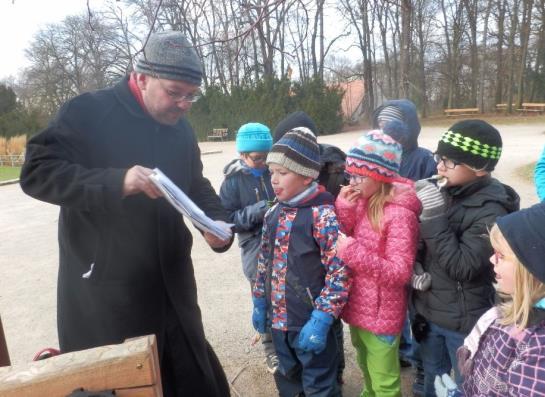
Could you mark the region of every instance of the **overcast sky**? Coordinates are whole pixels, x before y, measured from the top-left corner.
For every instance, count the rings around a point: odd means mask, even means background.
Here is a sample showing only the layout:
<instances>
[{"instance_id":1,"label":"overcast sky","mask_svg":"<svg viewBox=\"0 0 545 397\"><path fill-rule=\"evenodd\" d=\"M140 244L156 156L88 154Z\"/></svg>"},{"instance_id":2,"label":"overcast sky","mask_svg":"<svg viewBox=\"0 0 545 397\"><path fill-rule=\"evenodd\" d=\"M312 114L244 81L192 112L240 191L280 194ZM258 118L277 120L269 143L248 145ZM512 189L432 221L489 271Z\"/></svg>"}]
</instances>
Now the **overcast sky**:
<instances>
[{"instance_id":1,"label":"overcast sky","mask_svg":"<svg viewBox=\"0 0 545 397\"><path fill-rule=\"evenodd\" d=\"M84 12L87 8L87 0L0 0L0 80L11 75L16 76L19 70L28 64L23 51L28 47L34 34L48 23L60 22L65 16ZM91 0L89 4L93 7L100 4L101 0Z\"/></svg>"}]
</instances>

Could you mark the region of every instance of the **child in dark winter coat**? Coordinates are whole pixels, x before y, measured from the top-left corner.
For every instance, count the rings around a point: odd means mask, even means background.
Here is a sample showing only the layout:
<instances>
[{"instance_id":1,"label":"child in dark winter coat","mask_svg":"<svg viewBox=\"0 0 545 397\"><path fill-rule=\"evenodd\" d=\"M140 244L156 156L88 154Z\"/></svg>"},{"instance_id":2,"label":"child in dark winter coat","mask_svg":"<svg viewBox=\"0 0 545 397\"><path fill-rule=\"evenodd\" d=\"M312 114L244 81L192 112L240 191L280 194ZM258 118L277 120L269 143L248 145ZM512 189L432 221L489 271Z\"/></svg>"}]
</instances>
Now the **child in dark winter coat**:
<instances>
[{"instance_id":1,"label":"child in dark winter coat","mask_svg":"<svg viewBox=\"0 0 545 397\"><path fill-rule=\"evenodd\" d=\"M307 396L339 396L340 392L337 382L338 354L337 340L331 329L331 324L339 315L348 297L349 281L347 269L336 255L338 226L333 204L333 197L315 182L320 170L319 150L314 134L307 128L302 127L287 132L272 148L267 158L273 187L278 202L266 214L263 228L261 248L258 263L258 272L254 290L254 310L252 319L254 327L260 332L264 330L268 321L272 323L272 338L279 361L279 369L274 379L281 397L292 397L303 393Z\"/></svg>"},{"instance_id":2,"label":"child in dark winter coat","mask_svg":"<svg viewBox=\"0 0 545 397\"><path fill-rule=\"evenodd\" d=\"M233 223L235 232L237 233L241 255L243 272L253 288L256 279L257 261L261 239L261 233L264 216L269 207L269 203L274 199L274 194L270 180L270 174L266 165L266 157L272 146L272 139L269 128L261 123L246 123L239 128L236 137L236 148L240 155L239 159L235 159L225 166L224 171L225 179L221 186L219 195L223 206L229 214L229 221ZM278 361L272 343L270 332L266 332L260 337L266 357L268 371L274 374L278 366Z\"/></svg>"},{"instance_id":3,"label":"child in dark winter coat","mask_svg":"<svg viewBox=\"0 0 545 397\"><path fill-rule=\"evenodd\" d=\"M494 396L498 397L545 396L545 227L545 204L538 204L530 208L499 218L496 225L491 229L490 236L494 252L490 258L496 277L498 292L504 295L504 302L486 312L479 320L458 351L459 367L466 379L462 387L463 393L455 393L455 386L446 374L436 380L437 396Z\"/></svg>"},{"instance_id":4,"label":"child in dark winter coat","mask_svg":"<svg viewBox=\"0 0 545 397\"><path fill-rule=\"evenodd\" d=\"M355 146L350 149L347 155L346 170L351 184L342 188L336 202L336 207L342 231L349 237L338 242L339 256L352 271L353 285L349 300L342 314L342 319L349 324L352 342L357 351L357 360L364 376L365 388L361 396L401 397L400 363L398 357L399 343L407 308L407 288L412 272L418 238L418 215L420 211L420 203L416 195L413 182L398 175L401 156L401 145L392 138L378 130L374 130L359 138Z\"/></svg>"},{"instance_id":5,"label":"child in dark winter coat","mask_svg":"<svg viewBox=\"0 0 545 397\"><path fill-rule=\"evenodd\" d=\"M490 242L484 237L496 218L518 209L519 196L509 187L492 178L490 174L499 160L502 148L502 142L499 132L491 125L481 120L464 120L453 125L440 138L435 156L436 156L438 175L446 181L446 187L442 189L430 180L417 181L417 193L423 207L420 219L421 249L418 254L423 270L431 276L431 282L420 289L414 284L413 299L418 318L413 324L415 337L420 344L420 350L425 372L425 396L435 396L433 383L436 375L450 372L451 368L455 369L456 381L459 385L462 379L457 369L456 352L479 317L493 305L495 292L493 285L494 276L488 260L493 251Z\"/></svg>"}]
</instances>

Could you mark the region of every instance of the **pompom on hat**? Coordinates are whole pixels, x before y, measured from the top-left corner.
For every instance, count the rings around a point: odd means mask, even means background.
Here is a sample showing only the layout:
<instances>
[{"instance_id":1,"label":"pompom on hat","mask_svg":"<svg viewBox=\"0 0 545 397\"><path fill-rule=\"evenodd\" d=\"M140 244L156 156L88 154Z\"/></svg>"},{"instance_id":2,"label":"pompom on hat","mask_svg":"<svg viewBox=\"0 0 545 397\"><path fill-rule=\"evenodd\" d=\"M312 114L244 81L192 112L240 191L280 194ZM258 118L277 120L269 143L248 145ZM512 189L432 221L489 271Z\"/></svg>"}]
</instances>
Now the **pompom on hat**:
<instances>
[{"instance_id":1,"label":"pompom on hat","mask_svg":"<svg viewBox=\"0 0 545 397\"><path fill-rule=\"evenodd\" d=\"M544 284L545 282L545 204L541 203L533 206L498 218L497 225L510 247L524 267Z\"/></svg>"},{"instance_id":2,"label":"pompom on hat","mask_svg":"<svg viewBox=\"0 0 545 397\"><path fill-rule=\"evenodd\" d=\"M267 157L267 164L274 163L279 165L297 174L315 179L319 176L321 166L320 161L319 147L317 143L316 137L307 127L301 127L287 131L273 146Z\"/></svg>"},{"instance_id":3,"label":"pompom on hat","mask_svg":"<svg viewBox=\"0 0 545 397\"><path fill-rule=\"evenodd\" d=\"M498 130L488 123L482 120L473 119L475 120L464 120L454 124L440 138L436 152L437 154L462 163L476 170L481 170L492 171L498 162L502 151L502 140Z\"/></svg>"},{"instance_id":4,"label":"pompom on hat","mask_svg":"<svg viewBox=\"0 0 545 397\"><path fill-rule=\"evenodd\" d=\"M373 130L360 137L352 148L348 151L346 161L346 172L353 175L368 176L379 181L390 183L400 179L399 171L402 153L402 149L401 145L391 137L378 130Z\"/></svg>"},{"instance_id":5,"label":"pompom on hat","mask_svg":"<svg viewBox=\"0 0 545 397\"><path fill-rule=\"evenodd\" d=\"M236 148L239 153L260 152L269 152L272 146L272 137L270 133L270 129L264 124L252 122L242 125L239 129L236 136Z\"/></svg>"},{"instance_id":6,"label":"pompom on hat","mask_svg":"<svg viewBox=\"0 0 545 397\"><path fill-rule=\"evenodd\" d=\"M156 32L150 36L145 47L136 62L134 69L136 72L164 79L181 81L200 86L202 81L203 69L202 63L193 46L181 32L175 31L167 31L163 32Z\"/></svg>"}]
</instances>

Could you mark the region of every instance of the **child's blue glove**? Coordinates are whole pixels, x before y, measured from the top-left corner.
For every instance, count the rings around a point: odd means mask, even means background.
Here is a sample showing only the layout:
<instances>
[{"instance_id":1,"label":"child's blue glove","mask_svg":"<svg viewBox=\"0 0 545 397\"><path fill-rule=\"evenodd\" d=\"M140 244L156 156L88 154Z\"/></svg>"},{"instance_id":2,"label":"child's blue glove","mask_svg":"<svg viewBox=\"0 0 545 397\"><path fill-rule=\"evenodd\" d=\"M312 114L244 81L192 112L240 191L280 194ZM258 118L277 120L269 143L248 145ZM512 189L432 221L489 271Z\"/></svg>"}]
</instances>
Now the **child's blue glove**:
<instances>
[{"instance_id":1,"label":"child's blue glove","mask_svg":"<svg viewBox=\"0 0 545 397\"><path fill-rule=\"evenodd\" d=\"M458 388L456 384L449 375L445 373L441 376L437 375L434 382L435 390L437 397L458 397L462 396L462 395Z\"/></svg>"},{"instance_id":2,"label":"child's blue glove","mask_svg":"<svg viewBox=\"0 0 545 397\"><path fill-rule=\"evenodd\" d=\"M310 319L301 330L298 341L298 347L305 351L317 354L321 353L325 348L327 340L327 335L330 327L334 319L331 315L319 310L314 309Z\"/></svg>"},{"instance_id":3,"label":"child's blue glove","mask_svg":"<svg viewBox=\"0 0 545 397\"><path fill-rule=\"evenodd\" d=\"M267 306L266 298L257 298L253 297L253 304L252 321L254 329L260 333L260 334L264 334L266 331Z\"/></svg>"}]
</instances>

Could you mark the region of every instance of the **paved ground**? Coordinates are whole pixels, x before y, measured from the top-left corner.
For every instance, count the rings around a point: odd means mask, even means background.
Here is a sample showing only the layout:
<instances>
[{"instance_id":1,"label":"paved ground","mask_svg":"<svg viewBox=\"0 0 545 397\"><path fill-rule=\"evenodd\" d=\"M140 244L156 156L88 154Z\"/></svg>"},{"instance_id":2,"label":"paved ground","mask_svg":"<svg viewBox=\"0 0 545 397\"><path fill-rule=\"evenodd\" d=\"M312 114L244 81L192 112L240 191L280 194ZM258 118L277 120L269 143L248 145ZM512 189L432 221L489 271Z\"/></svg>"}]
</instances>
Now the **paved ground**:
<instances>
[{"instance_id":1,"label":"paved ground","mask_svg":"<svg viewBox=\"0 0 545 397\"><path fill-rule=\"evenodd\" d=\"M57 346L55 298L58 255L56 235L58 208L32 199L23 194L18 185L0 186L0 226L2 233L0 240L0 313L4 326L12 363L19 364L31 360L35 352L45 346ZM248 396L276 396L274 385L263 363L259 348L249 346L254 333L249 320L251 309L248 285L242 274L236 244L226 253L219 255L210 250L201 237L197 235L193 251L193 258L199 290L199 298L208 338L218 354L233 385L233 395ZM513 186L522 197L522 206L529 206L537 201L533 185L520 179L514 172L516 168L537 159L545 143L545 128L539 124L499 126L504 139L504 153L495 175L503 181ZM221 153L204 156L204 171L218 190L221 183L223 165L236 155L233 142L211 142L200 144L203 151L221 150ZM344 396L358 396L361 389L361 375L356 367L352 348L347 342L346 346L348 361L345 379ZM346 150L361 132L351 132L333 136L319 137L320 142L335 144ZM433 149L443 128L424 128L420 139L423 146ZM406 391L411 380L411 373L409 369L402 374Z\"/></svg>"}]
</instances>

